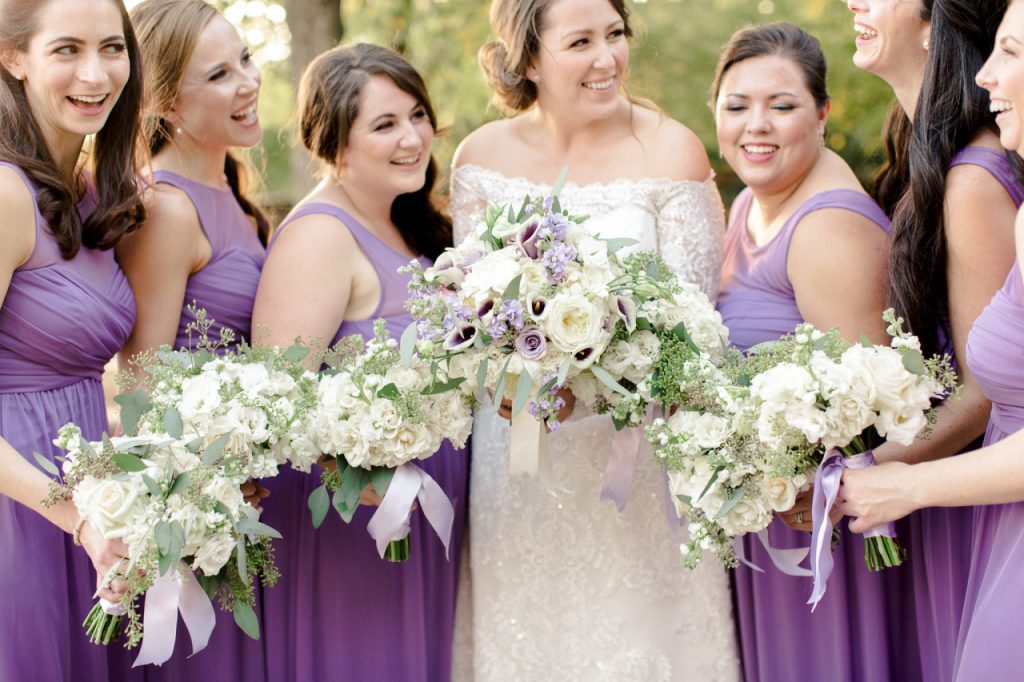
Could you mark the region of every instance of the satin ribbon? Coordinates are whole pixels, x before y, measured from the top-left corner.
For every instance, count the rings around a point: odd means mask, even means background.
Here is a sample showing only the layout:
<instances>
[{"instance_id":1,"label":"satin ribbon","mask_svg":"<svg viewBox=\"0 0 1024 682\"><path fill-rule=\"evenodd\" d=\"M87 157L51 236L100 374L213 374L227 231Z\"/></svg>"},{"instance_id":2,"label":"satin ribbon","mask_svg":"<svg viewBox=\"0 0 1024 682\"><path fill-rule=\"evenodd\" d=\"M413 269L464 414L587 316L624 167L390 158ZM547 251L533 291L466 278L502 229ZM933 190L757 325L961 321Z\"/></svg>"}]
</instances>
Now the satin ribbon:
<instances>
[{"instance_id":1,"label":"satin ribbon","mask_svg":"<svg viewBox=\"0 0 1024 682\"><path fill-rule=\"evenodd\" d=\"M146 593L146 599L143 623L143 642L138 656L132 668L148 664L161 665L171 657L175 644L177 625L177 616L180 612L190 636L194 655L206 648L215 625L215 610L208 596L200 586L193 572L182 561L177 567L158 577Z\"/></svg>"},{"instance_id":2,"label":"satin ribbon","mask_svg":"<svg viewBox=\"0 0 1024 682\"><path fill-rule=\"evenodd\" d=\"M104 598L100 598L99 603L101 608L106 615L118 617L127 614L127 609L121 604L108 601Z\"/></svg>"},{"instance_id":3,"label":"satin ribbon","mask_svg":"<svg viewBox=\"0 0 1024 682\"><path fill-rule=\"evenodd\" d=\"M674 497L671 491L668 473L663 471L663 497L665 504L665 511L668 524L673 537L678 537L679 531L682 527L682 522L677 510Z\"/></svg>"},{"instance_id":4,"label":"satin ribbon","mask_svg":"<svg viewBox=\"0 0 1024 682\"><path fill-rule=\"evenodd\" d=\"M770 543L767 530L763 529L755 534L774 565L784 574L796 577L808 577L813 575L812 571L799 565L809 554L811 548L792 548L788 549L773 547ZM756 571L764 573L764 569L754 563L746 557L741 535L734 539L733 549L738 561Z\"/></svg>"},{"instance_id":5,"label":"satin ribbon","mask_svg":"<svg viewBox=\"0 0 1024 682\"><path fill-rule=\"evenodd\" d=\"M547 435L544 430L544 425L525 410L512 417L511 424L509 466L510 477L516 478L525 474L533 478L538 478L549 491L554 491L554 476L548 450Z\"/></svg>"},{"instance_id":6,"label":"satin ribbon","mask_svg":"<svg viewBox=\"0 0 1024 682\"><path fill-rule=\"evenodd\" d=\"M380 505L368 523L367 529L376 542L379 554L383 558L389 543L407 537L410 531L410 521L413 501L418 500L426 518L441 540L448 558L449 543L454 520L454 510L448 497L432 477L414 464L406 463L398 467Z\"/></svg>"},{"instance_id":7,"label":"satin ribbon","mask_svg":"<svg viewBox=\"0 0 1024 682\"><path fill-rule=\"evenodd\" d=\"M843 472L847 468L854 469L865 468L876 464L871 450L846 458L838 450L834 449L827 452L816 472L812 504L812 519L813 523L811 565L814 576L814 584L811 596L807 603L812 605L812 611L824 595L827 587L827 580L834 566L830 545L833 528L829 512L838 494ZM894 524L888 523L872 528L864 533L865 537L885 536L896 537Z\"/></svg>"},{"instance_id":8,"label":"satin ribbon","mask_svg":"<svg viewBox=\"0 0 1024 682\"><path fill-rule=\"evenodd\" d=\"M612 440L612 452L603 479L600 499L613 501L620 513L624 510L631 487L640 446L642 439L641 427L627 427L614 432Z\"/></svg>"}]
</instances>

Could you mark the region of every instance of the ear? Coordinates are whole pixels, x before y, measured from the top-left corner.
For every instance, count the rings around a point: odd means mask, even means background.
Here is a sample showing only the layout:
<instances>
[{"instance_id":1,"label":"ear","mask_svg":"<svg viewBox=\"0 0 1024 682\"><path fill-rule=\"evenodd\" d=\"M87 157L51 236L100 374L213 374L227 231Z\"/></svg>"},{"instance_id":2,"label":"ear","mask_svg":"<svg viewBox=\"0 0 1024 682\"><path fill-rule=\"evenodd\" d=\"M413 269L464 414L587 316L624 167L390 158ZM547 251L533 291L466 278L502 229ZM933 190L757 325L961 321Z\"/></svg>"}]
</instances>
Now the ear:
<instances>
[{"instance_id":1,"label":"ear","mask_svg":"<svg viewBox=\"0 0 1024 682\"><path fill-rule=\"evenodd\" d=\"M0 51L0 64L16 79L21 80L24 76L24 71L22 63L21 54L16 48L7 48Z\"/></svg>"},{"instance_id":2,"label":"ear","mask_svg":"<svg viewBox=\"0 0 1024 682\"><path fill-rule=\"evenodd\" d=\"M818 117L819 121L820 132L824 134L825 129L831 108L831 100L829 99L819 111Z\"/></svg>"},{"instance_id":3,"label":"ear","mask_svg":"<svg viewBox=\"0 0 1024 682\"><path fill-rule=\"evenodd\" d=\"M532 65L531 65L526 68L525 75L527 79L531 81L536 85L540 80L540 76L537 69Z\"/></svg>"}]
</instances>

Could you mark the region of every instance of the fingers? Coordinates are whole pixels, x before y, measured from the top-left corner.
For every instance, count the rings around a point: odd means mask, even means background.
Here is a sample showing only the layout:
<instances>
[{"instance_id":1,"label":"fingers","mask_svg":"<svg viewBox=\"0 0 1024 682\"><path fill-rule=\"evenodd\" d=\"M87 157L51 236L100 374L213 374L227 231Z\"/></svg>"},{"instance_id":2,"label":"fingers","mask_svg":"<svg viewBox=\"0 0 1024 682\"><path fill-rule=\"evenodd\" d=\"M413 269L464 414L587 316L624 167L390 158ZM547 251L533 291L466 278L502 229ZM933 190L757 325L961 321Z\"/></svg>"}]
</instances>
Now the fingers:
<instances>
[{"instance_id":1,"label":"fingers","mask_svg":"<svg viewBox=\"0 0 1024 682\"><path fill-rule=\"evenodd\" d=\"M382 503L383 499L377 492L371 483L366 485L362 490L359 497L361 504L372 506L378 506Z\"/></svg>"}]
</instances>

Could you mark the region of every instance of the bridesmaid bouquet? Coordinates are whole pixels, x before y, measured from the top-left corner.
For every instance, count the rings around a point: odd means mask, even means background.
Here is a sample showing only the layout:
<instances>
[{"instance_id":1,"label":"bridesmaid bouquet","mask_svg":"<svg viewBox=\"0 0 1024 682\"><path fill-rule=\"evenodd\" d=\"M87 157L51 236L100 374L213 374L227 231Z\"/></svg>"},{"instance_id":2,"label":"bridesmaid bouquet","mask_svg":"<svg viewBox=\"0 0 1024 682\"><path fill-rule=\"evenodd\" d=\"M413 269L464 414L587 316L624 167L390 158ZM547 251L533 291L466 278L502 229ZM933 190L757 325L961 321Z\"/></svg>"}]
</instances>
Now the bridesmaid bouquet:
<instances>
[{"instance_id":1,"label":"bridesmaid bouquet","mask_svg":"<svg viewBox=\"0 0 1024 682\"><path fill-rule=\"evenodd\" d=\"M385 321L376 321L374 338L365 342L358 336L347 337L338 344L328 361L335 369L324 374L319 383L315 410L309 419L308 436L319 453L325 453L335 466L324 473L324 484L312 492L309 501L315 527L321 525L331 505L346 523L350 522L359 504L360 491L370 482L384 499L367 526L383 558L393 562L408 559L409 520L416 500L447 549L454 516L451 505L441 487L412 461L430 458L447 438L456 449L464 447L472 427L472 398L459 389L462 380L439 375L436 367L411 353L401 354L396 341L388 336Z\"/></svg>"},{"instance_id":2,"label":"bridesmaid bouquet","mask_svg":"<svg viewBox=\"0 0 1024 682\"><path fill-rule=\"evenodd\" d=\"M951 392L957 382L947 357L924 359L918 339L902 330L903 320L889 310L883 315L892 339L888 346L874 345L864 338L860 344L849 345L836 330L825 334L804 323L790 337L755 348L745 360L745 374L750 384L740 393L744 411L749 410L753 434L764 447L785 457L811 460L818 464L815 480L811 563L816 582L810 603L816 603L823 594L832 563L829 545L832 527L827 515L837 495L843 468L874 465L871 448L885 439L908 445L930 425L933 401ZM892 523L865 533L866 563L872 571L901 564L906 554L896 541Z\"/></svg>"},{"instance_id":3,"label":"bridesmaid bouquet","mask_svg":"<svg viewBox=\"0 0 1024 682\"><path fill-rule=\"evenodd\" d=\"M165 662L173 651L179 610L189 630L195 653L205 647L216 622L211 598L218 596L223 608L232 610L238 626L252 638L259 638L259 625L254 610L253 580L259 578L264 585L272 585L278 579L269 538L280 537L276 531L258 521L258 512L246 503L239 488L247 473L223 447L223 440L207 445L202 438L184 440L172 416L168 418L171 433L150 433L142 436L106 437L100 442L88 442L75 424L64 425L55 443L68 453L62 458L63 480L54 484L49 500L72 498L82 518L107 539L121 539L129 548L128 558L104 577L108 583L119 573L127 583L127 592L119 605L100 600L83 623L92 642L106 645L121 635L123 618L127 618L127 647L143 644L135 665ZM144 618L139 618L139 597L146 595ZM59 475L52 463L49 472Z\"/></svg>"}]
</instances>

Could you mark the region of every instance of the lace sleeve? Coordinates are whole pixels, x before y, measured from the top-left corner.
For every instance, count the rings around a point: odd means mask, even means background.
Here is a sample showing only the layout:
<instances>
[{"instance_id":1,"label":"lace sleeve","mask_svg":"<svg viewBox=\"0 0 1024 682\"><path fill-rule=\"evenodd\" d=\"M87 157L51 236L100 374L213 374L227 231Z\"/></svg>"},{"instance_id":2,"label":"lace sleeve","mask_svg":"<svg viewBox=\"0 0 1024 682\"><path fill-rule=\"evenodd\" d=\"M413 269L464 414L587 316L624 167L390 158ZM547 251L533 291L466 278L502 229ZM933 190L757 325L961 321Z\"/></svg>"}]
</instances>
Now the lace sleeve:
<instances>
[{"instance_id":1,"label":"lace sleeve","mask_svg":"<svg viewBox=\"0 0 1024 682\"><path fill-rule=\"evenodd\" d=\"M669 267L686 281L696 284L714 301L718 292L723 255L723 245L725 228L724 207L716 186L712 179L702 183L694 182L673 183L671 190L666 193L657 217L657 235L659 252Z\"/></svg>"},{"instance_id":2,"label":"lace sleeve","mask_svg":"<svg viewBox=\"0 0 1024 682\"><path fill-rule=\"evenodd\" d=\"M456 245L462 242L466 237L474 232L475 228L483 218L488 202L481 189L471 182L471 177L466 168L457 168L452 171L450 190L450 208L453 225L453 240Z\"/></svg>"}]
</instances>

